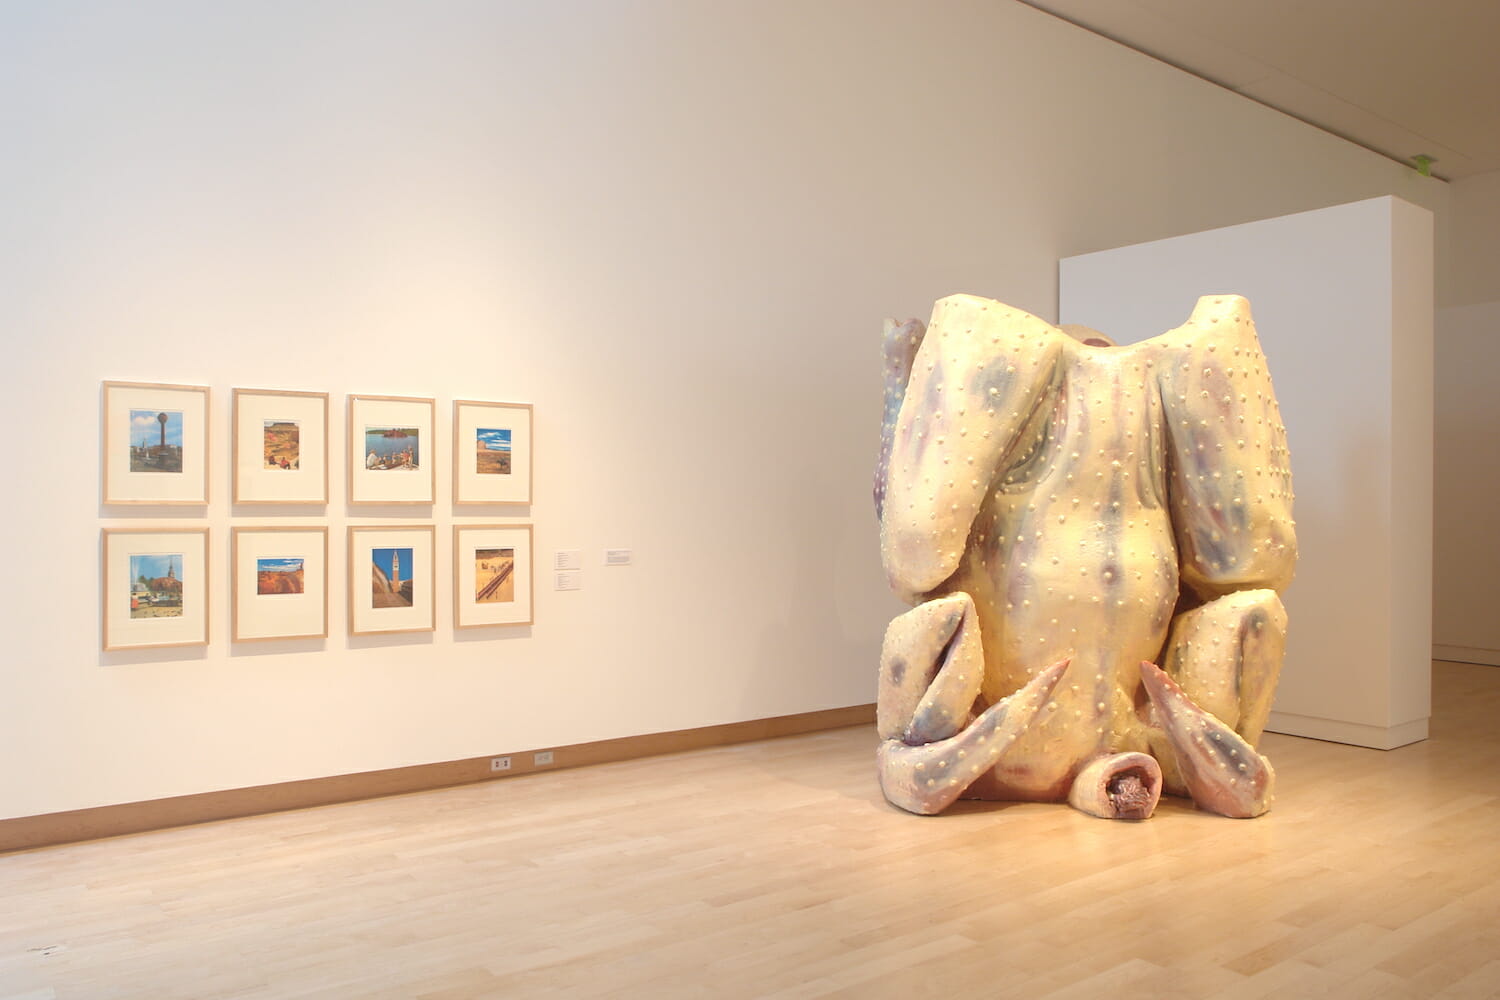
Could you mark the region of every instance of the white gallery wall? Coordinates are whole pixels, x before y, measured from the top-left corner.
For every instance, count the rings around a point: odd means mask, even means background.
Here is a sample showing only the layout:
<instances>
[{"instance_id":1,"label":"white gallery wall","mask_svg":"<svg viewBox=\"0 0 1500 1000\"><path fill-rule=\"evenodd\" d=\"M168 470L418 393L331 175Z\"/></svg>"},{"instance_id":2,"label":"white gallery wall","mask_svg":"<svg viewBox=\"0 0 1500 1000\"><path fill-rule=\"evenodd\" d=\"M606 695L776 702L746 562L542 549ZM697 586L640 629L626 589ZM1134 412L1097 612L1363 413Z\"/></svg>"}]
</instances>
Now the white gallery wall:
<instances>
[{"instance_id":1,"label":"white gallery wall","mask_svg":"<svg viewBox=\"0 0 1500 1000\"><path fill-rule=\"evenodd\" d=\"M1431 711L1433 479L1433 220L1430 212L1400 199L1383 197L1068 258L1060 263L1060 321L1102 329L1124 344L1157 335L1185 323L1199 294L1238 293L1248 297L1288 437L1298 540L1297 575L1283 597L1289 621L1285 661L1268 730L1387 749L1427 738Z\"/></svg>"},{"instance_id":2,"label":"white gallery wall","mask_svg":"<svg viewBox=\"0 0 1500 1000\"><path fill-rule=\"evenodd\" d=\"M1443 658L1500 665L1500 614L1496 610L1495 566L1500 566L1500 522L1495 518L1496 498L1500 493L1500 372L1500 171L1457 180L1451 187L1450 279L1436 315L1435 486L1434 591L1434 655Z\"/></svg>"},{"instance_id":3,"label":"white gallery wall","mask_svg":"<svg viewBox=\"0 0 1500 1000\"><path fill-rule=\"evenodd\" d=\"M1444 214L1447 186L1021 5L994 1L644 2L99 3L0 8L0 314L9 410L3 602L8 628L0 688L0 818L783 715L873 701L877 646L896 603L884 590L868 493L880 405L880 318L927 314L934 298L960 290L993 296L1054 320L1058 257L1391 193ZM536 407L535 504L528 510L453 508L443 446L436 504L426 511L348 509L338 476L326 511L269 516L229 504L228 402L234 386L329 391L338 444L347 392L437 397L439 442L446 442L453 398L531 401ZM541 568L558 548L585 551L582 590L557 593L540 573L533 628L454 633L450 594L439 593L435 633L354 640L344 633L344 528L351 523L436 523L439 581L449 579L451 524L532 521ZM100 506L99 382L108 379L206 384L213 389L212 503L202 512ZM97 567L103 526L201 524L211 529L212 644L202 649L100 653ZM228 529L266 523L331 525L333 630L327 640L243 645L228 642ZM602 567L604 547L633 548L632 567Z\"/></svg>"}]
</instances>

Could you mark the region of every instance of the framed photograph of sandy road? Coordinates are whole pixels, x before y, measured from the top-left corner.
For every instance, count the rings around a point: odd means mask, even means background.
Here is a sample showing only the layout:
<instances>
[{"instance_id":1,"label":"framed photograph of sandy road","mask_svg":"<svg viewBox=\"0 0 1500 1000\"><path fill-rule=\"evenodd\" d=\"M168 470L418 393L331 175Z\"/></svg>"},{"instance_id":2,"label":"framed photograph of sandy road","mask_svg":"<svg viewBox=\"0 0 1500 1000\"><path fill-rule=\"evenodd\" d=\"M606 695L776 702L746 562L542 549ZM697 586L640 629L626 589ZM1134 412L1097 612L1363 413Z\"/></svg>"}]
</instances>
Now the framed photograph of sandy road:
<instances>
[{"instance_id":1,"label":"framed photograph of sandy road","mask_svg":"<svg viewBox=\"0 0 1500 1000\"><path fill-rule=\"evenodd\" d=\"M104 528L102 534L102 646L105 651L203 645L208 644L209 601L208 528L153 527L147 528Z\"/></svg>"},{"instance_id":2,"label":"framed photograph of sandy road","mask_svg":"<svg viewBox=\"0 0 1500 1000\"><path fill-rule=\"evenodd\" d=\"M435 495L435 402L432 398L350 395L348 401L348 502L352 504L433 504Z\"/></svg>"},{"instance_id":3,"label":"framed photograph of sandy road","mask_svg":"<svg viewBox=\"0 0 1500 1000\"><path fill-rule=\"evenodd\" d=\"M349 631L351 635L435 631L435 526L431 524L410 525L352 526L348 529Z\"/></svg>"},{"instance_id":4,"label":"framed photograph of sandy road","mask_svg":"<svg viewBox=\"0 0 1500 1000\"><path fill-rule=\"evenodd\" d=\"M328 503L329 464L328 459L328 395L323 393L237 388L233 390L233 502L237 504L298 504L321 505Z\"/></svg>"},{"instance_id":5,"label":"framed photograph of sandy road","mask_svg":"<svg viewBox=\"0 0 1500 1000\"><path fill-rule=\"evenodd\" d=\"M461 629L482 627L533 624L533 583L532 528L530 524L454 525L455 627Z\"/></svg>"},{"instance_id":6,"label":"framed photograph of sandy road","mask_svg":"<svg viewBox=\"0 0 1500 1000\"><path fill-rule=\"evenodd\" d=\"M209 388L203 386L105 381L102 400L103 502L109 504L200 505L208 504L209 426Z\"/></svg>"},{"instance_id":7,"label":"framed photograph of sandy road","mask_svg":"<svg viewBox=\"0 0 1500 1000\"><path fill-rule=\"evenodd\" d=\"M532 500L532 433L533 411L531 404L456 400L454 404L453 499L454 504L530 504Z\"/></svg>"},{"instance_id":8,"label":"framed photograph of sandy road","mask_svg":"<svg viewBox=\"0 0 1500 1000\"><path fill-rule=\"evenodd\" d=\"M326 638L328 633L328 529L322 526L233 527L231 546L232 587L231 608L231 641L240 642L282 639Z\"/></svg>"}]
</instances>

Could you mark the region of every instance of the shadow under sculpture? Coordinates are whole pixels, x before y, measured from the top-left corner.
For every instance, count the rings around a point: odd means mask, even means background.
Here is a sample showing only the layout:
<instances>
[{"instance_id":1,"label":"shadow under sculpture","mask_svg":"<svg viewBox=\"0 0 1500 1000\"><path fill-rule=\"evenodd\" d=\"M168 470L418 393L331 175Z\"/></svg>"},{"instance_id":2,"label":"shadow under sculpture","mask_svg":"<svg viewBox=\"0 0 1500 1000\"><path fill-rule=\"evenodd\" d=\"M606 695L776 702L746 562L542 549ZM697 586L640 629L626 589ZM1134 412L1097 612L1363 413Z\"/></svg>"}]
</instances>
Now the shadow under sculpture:
<instances>
[{"instance_id":1,"label":"shadow under sculpture","mask_svg":"<svg viewBox=\"0 0 1500 1000\"><path fill-rule=\"evenodd\" d=\"M1235 295L1203 297L1184 326L1137 344L1118 347L1086 328L1064 330L993 300L960 294L937 301L930 324L886 321L885 409L875 487L883 563L890 585L913 608L890 623L880 656L878 777L887 800L911 812L934 815L959 798L1065 802L1100 818L1145 819L1164 790L1228 817L1264 814L1273 799L1274 770L1255 749L1269 713L1284 653L1286 618L1279 594L1291 580L1297 556L1285 432L1246 300Z\"/></svg>"}]
</instances>

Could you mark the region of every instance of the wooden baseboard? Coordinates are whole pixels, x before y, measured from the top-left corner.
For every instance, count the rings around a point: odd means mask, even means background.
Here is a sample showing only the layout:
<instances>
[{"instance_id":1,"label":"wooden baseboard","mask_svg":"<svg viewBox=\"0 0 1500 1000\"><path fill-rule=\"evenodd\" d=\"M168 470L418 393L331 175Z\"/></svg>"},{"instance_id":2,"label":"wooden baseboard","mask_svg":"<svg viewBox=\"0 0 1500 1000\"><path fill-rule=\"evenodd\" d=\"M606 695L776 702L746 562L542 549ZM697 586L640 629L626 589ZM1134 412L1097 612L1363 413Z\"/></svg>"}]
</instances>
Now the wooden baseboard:
<instances>
[{"instance_id":1,"label":"wooden baseboard","mask_svg":"<svg viewBox=\"0 0 1500 1000\"><path fill-rule=\"evenodd\" d=\"M1480 664L1485 665L1500 666L1500 650L1441 644L1433 644L1433 658L1439 660Z\"/></svg>"},{"instance_id":2,"label":"wooden baseboard","mask_svg":"<svg viewBox=\"0 0 1500 1000\"><path fill-rule=\"evenodd\" d=\"M1273 711L1266 722L1265 731L1275 733L1382 750L1390 750L1425 740L1429 737L1429 718L1425 717L1390 726L1380 726L1292 714Z\"/></svg>"},{"instance_id":3,"label":"wooden baseboard","mask_svg":"<svg viewBox=\"0 0 1500 1000\"><path fill-rule=\"evenodd\" d=\"M489 756L399 768L310 779L0 820L0 853L9 852L259 814L319 806L506 778L523 774L625 760L873 723L876 706L868 704L786 716L511 753L511 770L492 773ZM533 762L534 753L551 749L554 763L537 767Z\"/></svg>"}]
</instances>

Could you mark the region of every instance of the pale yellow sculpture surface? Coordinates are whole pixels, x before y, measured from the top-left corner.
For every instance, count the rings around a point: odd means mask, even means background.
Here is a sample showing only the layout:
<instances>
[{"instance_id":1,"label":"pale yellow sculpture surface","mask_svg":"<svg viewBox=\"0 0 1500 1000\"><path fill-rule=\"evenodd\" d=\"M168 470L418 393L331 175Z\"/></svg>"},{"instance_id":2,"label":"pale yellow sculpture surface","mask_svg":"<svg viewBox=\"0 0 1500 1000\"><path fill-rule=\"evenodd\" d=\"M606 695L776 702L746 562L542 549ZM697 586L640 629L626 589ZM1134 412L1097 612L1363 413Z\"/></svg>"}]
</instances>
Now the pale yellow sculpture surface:
<instances>
[{"instance_id":1,"label":"pale yellow sculpture surface","mask_svg":"<svg viewBox=\"0 0 1500 1000\"><path fill-rule=\"evenodd\" d=\"M1141 343L1118 347L1089 335L1086 342L1027 313L976 296L958 295L938 301L930 323L886 324L886 414L876 486L883 562L892 588L915 609L892 622L883 647L879 690L880 778L888 799L914 812L935 813L959 797L1069 802L1095 815L1145 818L1163 787L1225 815L1252 816L1268 809L1275 775L1254 748L1266 723L1283 654L1286 620L1279 596L1293 575L1296 552L1286 437L1247 302L1238 296L1205 296L1182 327Z\"/></svg>"}]
</instances>

